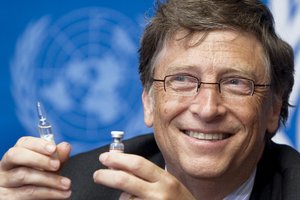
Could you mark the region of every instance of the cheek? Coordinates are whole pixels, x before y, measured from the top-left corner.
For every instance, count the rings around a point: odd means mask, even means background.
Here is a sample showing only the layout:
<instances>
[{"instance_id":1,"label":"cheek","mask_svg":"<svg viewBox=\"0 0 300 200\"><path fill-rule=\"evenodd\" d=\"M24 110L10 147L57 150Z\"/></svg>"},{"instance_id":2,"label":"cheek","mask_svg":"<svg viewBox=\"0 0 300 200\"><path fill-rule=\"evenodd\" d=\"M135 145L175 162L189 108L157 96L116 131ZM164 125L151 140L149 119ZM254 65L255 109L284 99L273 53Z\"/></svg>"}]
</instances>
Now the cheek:
<instances>
[{"instance_id":1,"label":"cheek","mask_svg":"<svg viewBox=\"0 0 300 200\"><path fill-rule=\"evenodd\" d=\"M253 109L253 114L256 119L254 119L255 121L262 130L263 128L263 132L265 132L266 128L267 121L268 115L268 114L270 111L270 107L269 103L266 98L260 97L262 98L257 98L253 100L249 107Z\"/></svg>"},{"instance_id":2,"label":"cheek","mask_svg":"<svg viewBox=\"0 0 300 200\"><path fill-rule=\"evenodd\" d=\"M268 109L267 102L264 98L258 98L258 96L252 96L251 98L247 99L235 106L233 104L229 107L227 107L233 117L233 120L239 123L241 128L238 134L238 140L241 141L235 144L246 154L245 152L253 151L253 148L259 148L264 142L265 135L266 129L266 123L267 113Z\"/></svg>"},{"instance_id":3,"label":"cheek","mask_svg":"<svg viewBox=\"0 0 300 200\"><path fill-rule=\"evenodd\" d=\"M163 120L168 126L171 122L172 124L173 119L187 110L189 105L186 97L176 97L167 95L164 91L164 93L160 93L155 99L154 111L155 115L154 120L157 123L162 123Z\"/></svg>"},{"instance_id":4,"label":"cheek","mask_svg":"<svg viewBox=\"0 0 300 200\"><path fill-rule=\"evenodd\" d=\"M158 144L161 148L161 150L167 148L169 152L172 148L174 151L174 144L176 147L176 137L172 137L177 133L175 122L178 116L185 112L186 111L188 106L188 102L186 98L177 98L171 97L167 95L164 93L159 93L155 95L154 114L154 121L153 125L155 136L158 142Z\"/></svg>"},{"instance_id":5,"label":"cheek","mask_svg":"<svg viewBox=\"0 0 300 200\"><path fill-rule=\"evenodd\" d=\"M248 149L250 146L250 149L255 148L260 146L260 144L264 143L264 141L266 130L266 124L268 108L267 103L263 98L256 98L244 103L245 106L241 106L241 108L235 112L239 114L235 115L240 117L239 119L241 122L244 128L245 136L243 144L245 149Z\"/></svg>"},{"instance_id":6,"label":"cheek","mask_svg":"<svg viewBox=\"0 0 300 200\"><path fill-rule=\"evenodd\" d=\"M237 152L236 159L237 165L241 165L243 163L249 166L253 166L253 163L257 163L263 150L265 142L265 137L266 125L265 121L266 115L266 102L262 99L250 99L252 100L242 102L241 106L230 107L232 115L234 116L235 120L239 121L241 128L237 135L233 145Z\"/></svg>"},{"instance_id":7,"label":"cheek","mask_svg":"<svg viewBox=\"0 0 300 200\"><path fill-rule=\"evenodd\" d=\"M253 126L255 124L259 125L260 123L265 121L265 117L267 113L267 109L266 102L263 98L256 98L252 97L252 99L246 99L242 102L240 102L235 108L235 106L231 104L231 106L229 107L242 124L243 123L245 127L248 127L249 125Z\"/></svg>"}]
</instances>

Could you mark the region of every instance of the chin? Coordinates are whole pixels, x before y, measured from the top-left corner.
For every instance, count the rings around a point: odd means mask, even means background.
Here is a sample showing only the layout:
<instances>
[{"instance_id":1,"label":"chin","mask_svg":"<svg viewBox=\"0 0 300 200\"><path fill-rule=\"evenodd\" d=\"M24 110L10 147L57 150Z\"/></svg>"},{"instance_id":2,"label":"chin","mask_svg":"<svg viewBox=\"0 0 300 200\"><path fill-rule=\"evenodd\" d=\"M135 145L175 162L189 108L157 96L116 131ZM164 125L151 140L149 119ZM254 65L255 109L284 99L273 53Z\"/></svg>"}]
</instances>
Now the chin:
<instances>
[{"instance_id":1,"label":"chin","mask_svg":"<svg viewBox=\"0 0 300 200\"><path fill-rule=\"evenodd\" d=\"M176 160L172 159L171 162L167 162L167 170L171 173L179 178L184 176L186 179L186 175L194 179L213 179L221 177L225 174L227 170L226 165L225 163L221 164L220 162L213 162L210 160L209 162L202 160L190 158L189 159L185 159L178 161L174 161Z\"/></svg>"},{"instance_id":2,"label":"chin","mask_svg":"<svg viewBox=\"0 0 300 200\"><path fill-rule=\"evenodd\" d=\"M185 173L192 177L196 179L214 179L223 176L225 172L225 169L220 169L212 166L196 167L192 167L188 166L190 167L183 168L184 172Z\"/></svg>"}]
</instances>

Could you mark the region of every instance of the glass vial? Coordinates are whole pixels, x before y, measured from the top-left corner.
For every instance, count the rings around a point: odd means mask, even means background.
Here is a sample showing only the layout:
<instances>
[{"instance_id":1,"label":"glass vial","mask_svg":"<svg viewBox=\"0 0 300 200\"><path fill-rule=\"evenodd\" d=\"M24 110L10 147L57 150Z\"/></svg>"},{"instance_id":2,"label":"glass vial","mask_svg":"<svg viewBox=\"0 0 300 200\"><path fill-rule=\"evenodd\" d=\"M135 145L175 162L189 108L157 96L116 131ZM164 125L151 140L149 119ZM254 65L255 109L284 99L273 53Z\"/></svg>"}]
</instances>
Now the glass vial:
<instances>
[{"instance_id":1,"label":"glass vial","mask_svg":"<svg viewBox=\"0 0 300 200\"><path fill-rule=\"evenodd\" d=\"M111 131L111 135L113 139L113 141L110 145L110 150L108 151L113 152L120 152L120 153L124 152L124 144L123 144L121 139L123 138L124 134L124 132L122 131Z\"/></svg>"}]
</instances>

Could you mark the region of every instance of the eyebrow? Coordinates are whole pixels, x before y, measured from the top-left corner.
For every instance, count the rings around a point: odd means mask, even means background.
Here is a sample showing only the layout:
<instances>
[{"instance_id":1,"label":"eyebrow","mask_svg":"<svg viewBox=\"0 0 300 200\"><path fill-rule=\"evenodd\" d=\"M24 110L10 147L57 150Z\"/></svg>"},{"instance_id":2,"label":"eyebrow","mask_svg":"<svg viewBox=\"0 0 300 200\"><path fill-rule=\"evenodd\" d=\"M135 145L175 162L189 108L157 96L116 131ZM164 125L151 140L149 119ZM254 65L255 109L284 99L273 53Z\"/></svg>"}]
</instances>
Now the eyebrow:
<instances>
[{"instance_id":1,"label":"eyebrow","mask_svg":"<svg viewBox=\"0 0 300 200\"><path fill-rule=\"evenodd\" d=\"M201 70L198 69L202 69L198 66L188 65L184 65L180 66L176 65L177 66L169 66L167 70L166 69L166 73L168 73L180 71L186 70L191 71L191 70L200 72Z\"/></svg>"},{"instance_id":2,"label":"eyebrow","mask_svg":"<svg viewBox=\"0 0 300 200\"><path fill-rule=\"evenodd\" d=\"M219 73L223 75L230 74L235 74L249 77L253 77L251 78L255 77L254 72L248 71L250 70L245 70L245 68L224 68L226 69L221 69L221 73Z\"/></svg>"},{"instance_id":3,"label":"eyebrow","mask_svg":"<svg viewBox=\"0 0 300 200\"><path fill-rule=\"evenodd\" d=\"M252 67L248 66L244 67L241 68L237 66L235 67L219 67L219 69L217 71L217 76L223 76L227 74L233 74L238 75L249 78L254 78L256 77L254 73L248 70L244 70L246 69L250 69ZM183 65L181 66L170 66L167 70L166 72L167 74L174 73L182 71L192 71L198 74L204 73L202 71L201 73L201 68L200 66L188 65Z\"/></svg>"}]
</instances>

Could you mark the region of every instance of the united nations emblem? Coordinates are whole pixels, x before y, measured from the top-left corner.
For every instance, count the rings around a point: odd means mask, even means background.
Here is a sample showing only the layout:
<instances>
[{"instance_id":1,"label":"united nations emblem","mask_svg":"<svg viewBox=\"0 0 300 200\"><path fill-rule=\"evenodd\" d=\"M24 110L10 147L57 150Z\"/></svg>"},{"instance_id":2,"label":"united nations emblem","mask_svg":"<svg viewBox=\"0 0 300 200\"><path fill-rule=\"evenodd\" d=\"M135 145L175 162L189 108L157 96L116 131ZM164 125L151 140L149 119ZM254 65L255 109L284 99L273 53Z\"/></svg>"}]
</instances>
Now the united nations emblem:
<instances>
[{"instance_id":1,"label":"united nations emblem","mask_svg":"<svg viewBox=\"0 0 300 200\"><path fill-rule=\"evenodd\" d=\"M57 140L66 140L72 143L75 153L86 150L85 146L93 147L110 142L110 130L123 130L131 134L143 133L146 129L143 123L143 112L140 99L142 88L140 84L138 75L137 52L141 26L117 11L103 8L83 8L71 12L56 20L52 20L49 16L45 16L36 21L29 24L17 41L15 53L11 63L12 85L12 90L19 119L30 134L37 135L36 126L37 117L35 110L35 104L38 100L42 102L46 108L49 119L52 123ZM127 133L127 137L133 135Z\"/></svg>"}]
</instances>

